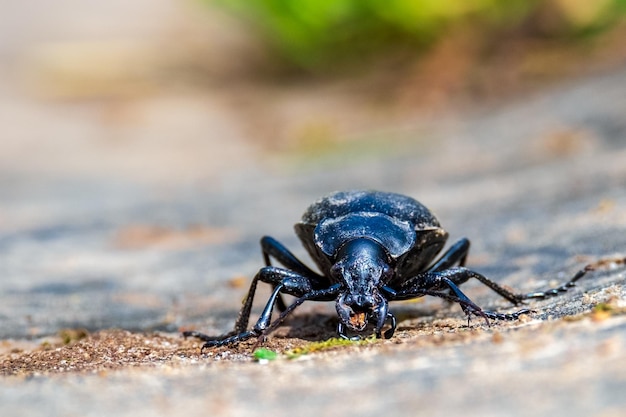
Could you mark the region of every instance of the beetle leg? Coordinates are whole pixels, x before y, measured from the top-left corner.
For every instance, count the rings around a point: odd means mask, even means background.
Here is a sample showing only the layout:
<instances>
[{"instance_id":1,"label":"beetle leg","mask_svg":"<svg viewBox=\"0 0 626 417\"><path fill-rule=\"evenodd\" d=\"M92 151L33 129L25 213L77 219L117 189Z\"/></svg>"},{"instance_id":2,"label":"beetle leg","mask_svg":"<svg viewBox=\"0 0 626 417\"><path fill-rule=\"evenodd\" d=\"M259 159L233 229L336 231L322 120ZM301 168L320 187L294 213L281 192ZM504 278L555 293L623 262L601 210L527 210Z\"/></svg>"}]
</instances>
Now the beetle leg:
<instances>
[{"instance_id":1,"label":"beetle leg","mask_svg":"<svg viewBox=\"0 0 626 417\"><path fill-rule=\"evenodd\" d=\"M536 311L529 309L522 309L518 311L513 313L501 313L490 311L483 311L486 317L493 320L501 320L512 321L519 320L520 316L533 313Z\"/></svg>"},{"instance_id":2,"label":"beetle leg","mask_svg":"<svg viewBox=\"0 0 626 417\"><path fill-rule=\"evenodd\" d=\"M490 326L489 320L490 314L493 319L497 313L486 312L465 295L451 280L450 283L450 291L454 293L454 295L447 292L424 290L424 294L439 297L449 301L458 303L467 317L469 327L471 316L475 315L483 318L488 326Z\"/></svg>"},{"instance_id":3,"label":"beetle leg","mask_svg":"<svg viewBox=\"0 0 626 417\"><path fill-rule=\"evenodd\" d=\"M458 287L470 279L475 278L501 296L516 305L525 299L538 298L543 299L566 291L570 288L574 286L576 281L582 277L586 272L580 271L581 276L576 276L566 283L559 287L548 291L525 294L515 294L495 282L484 276L475 272L467 270L469 273L457 274L450 278ZM462 238L447 250L445 254L434 264L427 270L430 272L440 271L451 268L457 262L460 267L464 267L470 246L470 242L467 238Z\"/></svg>"},{"instance_id":4,"label":"beetle leg","mask_svg":"<svg viewBox=\"0 0 626 417\"><path fill-rule=\"evenodd\" d=\"M320 280L325 278L312 270L301 261L282 244L272 237L264 236L260 241L266 266L271 266L270 257L274 258L286 268L293 271L297 272L302 275L313 278L314 277Z\"/></svg>"},{"instance_id":5,"label":"beetle leg","mask_svg":"<svg viewBox=\"0 0 626 417\"><path fill-rule=\"evenodd\" d=\"M534 299L544 299L556 296L561 294L576 286L576 282L585 276L589 272L595 270L594 265L589 264L579 271L568 281L555 288L537 292L533 292L525 294L519 294L518 297L523 300Z\"/></svg>"},{"instance_id":6,"label":"beetle leg","mask_svg":"<svg viewBox=\"0 0 626 417\"><path fill-rule=\"evenodd\" d=\"M258 282L262 277L261 271L255 275L252 281L242 307L239 313L233 330L225 334L217 336L212 336L196 331L186 331L182 332L182 336L186 338L189 337L195 337L208 343L221 340L225 340L243 332L247 327Z\"/></svg>"},{"instance_id":7,"label":"beetle leg","mask_svg":"<svg viewBox=\"0 0 626 417\"><path fill-rule=\"evenodd\" d=\"M262 237L260 242L264 259L266 266L272 266L271 261L271 256L286 268L299 273L316 281L323 281L324 277L313 271L288 250L285 246L275 239L269 236ZM287 307L282 296L279 295L276 305L279 311L283 312Z\"/></svg>"},{"instance_id":8,"label":"beetle leg","mask_svg":"<svg viewBox=\"0 0 626 417\"><path fill-rule=\"evenodd\" d=\"M438 272L449 274L449 278L458 286L468 281L469 279L474 278L495 292L515 305L519 304L520 302L524 300L524 296L520 294L516 294L481 274L463 267L456 267Z\"/></svg>"},{"instance_id":9,"label":"beetle leg","mask_svg":"<svg viewBox=\"0 0 626 417\"><path fill-rule=\"evenodd\" d=\"M235 325L234 330L224 335L218 336L211 336L201 333L193 331L188 331L181 333L185 337L196 337L206 342L202 349L214 346L219 346L244 340L254 336L258 336L269 324L271 320L271 313L275 305L280 294L285 293L298 297L300 297L312 291L309 278L292 271L286 269L269 266L263 268L255 275ZM246 331L257 286L259 280L273 285L274 289L265 307L256 324L252 330Z\"/></svg>"},{"instance_id":10,"label":"beetle leg","mask_svg":"<svg viewBox=\"0 0 626 417\"><path fill-rule=\"evenodd\" d=\"M513 313L503 313L486 310L484 310L471 301L468 304L467 300L459 299L458 298L446 293L442 297L442 293L430 293L429 295L433 295L438 296L452 302L456 302L460 304L468 320L468 326L470 325L471 315L479 316L485 319L487 325L490 326L489 319L494 320L503 320L510 321L519 320L522 315L534 313L534 310L526 309L522 309Z\"/></svg>"},{"instance_id":11,"label":"beetle leg","mask_svg":"<svg viewBox=\"0 0 626 417\"><path fill-rule=\"evenodd\" d=\"M207 347L216 346L232 342L231 338L237 338L238 335L242 335L246 331L258 282L263 277L262 270L254 276L249 290L239 314L233 330L225 334L217 336L212 336L196 331L186 331L182 332L183 337L194 337L206 342L201 351ZM274 288L274 292L276 292L276 288Z\"/></svg>"},{"instance_id":12,"label":"beetle leg","mask_svg":"<svg viewBox=\"0 0 626 417\"><path fill-rule=\"evenodd\" d=\"M541 291L528 293L514 294L515 297L520 301L533 299L537 299L541 300L559 295L576 286L576 283L590 272L595 270L607 262L622 264L626 264L626 258L620 259L600 260L592 264L588 264L580 270L568 281L557 287Z\"/></svg>"},{"instance_id":13,"label":"beetle leg","mask_svg":"<svg viewBox=\"0 0 626 417\"><path fill-rule=\"evenodd\" d=\"M464 268L453 268L442 271L432 272L426 272L416 276L406 281L396 292L393 297L397 300L403 300L417 298L426 295L435 296L450 301L458 303L466 314L470 316L473 314L484 318L488 325L488 317L483 310L466 296L455 283L453 278L457 274L464 274L472 272Z\"/></svg>"},{"instance_id":14,"label":"beetle leg","mask_svg":"<svg viewBox=\"0 0 626 417\"><path fill-rule=\"evenodd\" d=\"M459 266L464 266L466 261L470 246L470 241L466 238L462 238L449 248L432 266L428 268L429 273L447 269L458 263ZM461 283L457 283L458 286Z\"/></svg>"},{"instance_id":15,"label":"beetle leg","mask_svg":"<svg viewBox=\"0 0 626 417\"><path fill-rule=\"evenodd\" d=\"M580 270L568 281L555 288L542 291L527 293L514 293L503 287L486 277L473 271L467 270L467 274L459 274L457 279L452 280L458 285L471 278L475 278L501 296L516 305L520 304L523 300L537 299L541 300L559 295L576 286L576 282L585 276L589 272L595 270L595 266L590 264Z\"/></svg>"},{"instance_id":16,"label":"beetle leg","mask_svg":"<svg viewBox=\"0 0 626 417\"><path fill-rule=\"evenodd\" d=\"M272 267L267 267L261 269L254 277L249 290L237 319L233 332L237 333L245 331L247 327L257 286L259 280L273 284L275 291L277 286L283 280L277 280L274 274L267 270Z\"/></svg>"},{"instance_id":17,"label":"beetle leg","mask_svg":"<svg viewBox=\"0 0 626 417\"><path fill-rule=\"evenodd\" d=\"M428 272L436 272L450 269L456 262L461 267L464 267L470 246L470 241L466 238L462 238L446 251L446 253L434 264L428 270ZM468 269L467 273L454 274L450 278L458 287L472 278L475 278L509 301L516 305L524 299L520 295L514 294L498 284L484 276Z\"/></svg>"},{"instance_id":18,"label":"beetle leg","mask_svg":"<svg viewBox=\"0 0 626 417\"><path fill-rule=\"evenodd\" d=\"M201 352L208 348L222 346L243 341L255 336L260 336L264 330L268 327L271 320L272 311L276 303L277 298L283 288L283 284L277 284L275 287L264 309L254 327L248 331L242 331L230 336L207 341L201 348Z\"/></svg>"},{"instance_id":19,"label":"beetle leg","mask_svg":"<svg viewBox=\"0 0 626 417\"><path fill-rule=\"evenodd\" d=\"M509 314L483 310L466 296L459 288L456 282L460 281L464 282L473 277L478 279L483 282L482 278L492 283L481 275L467 269L459 267L437 272L428 272L417 276L409 280L399 289L392 293L388 292L388 296L395 300L403 300L420 297L426 295L435 296L449 301L458 303L468 317L468 323L471 315L481 316L489 324L489 319L502 320L517 320L521 315L533 312L528 309L523 309L517 312ZM518 296L502 289L513 298Z\"/></svg>"},{"instance_id":20,"label":"beetle leg","mask_svg":"<svg viewBox=\"0 0 626 417\"><path fill-rule=\"evenodd\" d=\"M264 329L259 336L260 339L263 339L278 327L291 312L305 301L309 300L318 301L328 301L335 298L341 288L341 284L335 284L328 288L319 290L312 290L298 298L283 311L278 318Z\"/></svg>"}]
</instances>

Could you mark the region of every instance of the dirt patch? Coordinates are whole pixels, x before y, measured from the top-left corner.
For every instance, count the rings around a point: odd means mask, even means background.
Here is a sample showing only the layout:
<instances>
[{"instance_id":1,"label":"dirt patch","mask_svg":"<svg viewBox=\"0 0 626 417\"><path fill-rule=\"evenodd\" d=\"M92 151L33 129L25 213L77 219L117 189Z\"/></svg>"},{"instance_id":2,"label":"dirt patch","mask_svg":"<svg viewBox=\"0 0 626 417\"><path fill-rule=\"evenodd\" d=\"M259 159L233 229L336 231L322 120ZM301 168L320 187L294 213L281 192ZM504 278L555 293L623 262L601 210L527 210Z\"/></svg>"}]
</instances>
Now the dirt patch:
<instances>
[{"instance_id":1,"label":"dirt patch","mask_svg":"<svg viewBox=\"0 0 626 417\"><path fill-rule=\"evenodd\" d=\"M89 333L81 329L65 330L58 335L29 345L22 341L3 341L0 357L0 375L26 377L70 373L85 373L98 374L128 368L156 368L161 366L176 367L196 366L202 363L229 362L251 362L263 357L254 353L258 347L278 353L278 357L284 359L295 359L307 355L311 356L345 354L366 350L384 351L402 345L417 348L447 344L467 343L473 340L492 338L496 343L499 332L524 325L524 321L513 323L493 323L489 329L482 322L474 321L469 328L462 318L433 319L429 318L409 319L401 323L395 336L389 340L369 339L353 342L336 339L328 326L316 324L297 326L308 320L308 315L295 318L291 326L282 327L260 346L255 339L232 346L214 348L200 353L201 342L192 338L186 340L177 334L153 333L135 333L124 330L112 329Z\"/></svg>"},{"instance_id":2,"label":"dirt patch","mask_svg":"<svg viewBox=\"0 0 626 417\"><path fill-rule=\"evenodd\" d=\"M4 375L21 375L25 376L43 374L75 372L99 372L127 367L154 366L165 361L171 360L176 354L193 354L193 346L183 347L184 342L175 338L156 334L138 334L120 330L105 330L91 334L78 341L65 344L60 338L53 338L45 341L31 351L23 350L17 347L2 356L0 364L0 373Z\"/></svg>"}]
</instances>

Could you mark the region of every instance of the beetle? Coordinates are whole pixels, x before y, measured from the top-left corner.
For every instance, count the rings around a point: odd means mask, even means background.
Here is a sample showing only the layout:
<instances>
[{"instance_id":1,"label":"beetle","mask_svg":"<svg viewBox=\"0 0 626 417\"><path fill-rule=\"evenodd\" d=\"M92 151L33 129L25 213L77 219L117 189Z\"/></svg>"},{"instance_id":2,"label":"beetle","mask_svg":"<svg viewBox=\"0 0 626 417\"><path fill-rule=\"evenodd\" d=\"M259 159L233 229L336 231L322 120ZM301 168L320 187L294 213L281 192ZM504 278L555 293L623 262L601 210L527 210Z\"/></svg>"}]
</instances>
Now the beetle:
<instances>
[{"instance_id":1,"label":"beetle","mask_svg":"<svg viewBox=\"0 0 626 417\"><path fill-rule=\"evenodd\" d=\"M588 265L563 284L548 290L523 294L514 293L481 274L464 267L471 242L463 237L437 258L449 236L434 215L423 205L414 199L400 194L377 191L339 191L326 196L311 204L295 226L295 232L321 272L314 272L278 241L266 235L260 242L266 266L260 269L253 279L233 330L227 334L213 337L196 331L183 331L183 337L195 337L205 342L201 349L237 343L255 337L261 341L281 324L290 313L305 301L334 301L338 318L337 333L341 338L358 339L370 323L377 338L392 338L396 328L396 319L389 309L389 301L408 300L426 296L434 296L459 304L469 321L472 315L482 317L489 325L489 320L517 320L521 315L530 313L529 308L508 314L484 310L463 293L459 286L471 279L477 280L514 305L518 305L526 300L552 297L567 291L593 267ZM270 284L273 290L255 325L251 329L247 329L258 281ZM289 305L285 304L281 294L293 295L296 299ZM272 322L272 313L276 307L281 315ZM282 266L271 265L272 257ZM382 332L388 322L390 328Z\"/></svg>"}]
</instances>

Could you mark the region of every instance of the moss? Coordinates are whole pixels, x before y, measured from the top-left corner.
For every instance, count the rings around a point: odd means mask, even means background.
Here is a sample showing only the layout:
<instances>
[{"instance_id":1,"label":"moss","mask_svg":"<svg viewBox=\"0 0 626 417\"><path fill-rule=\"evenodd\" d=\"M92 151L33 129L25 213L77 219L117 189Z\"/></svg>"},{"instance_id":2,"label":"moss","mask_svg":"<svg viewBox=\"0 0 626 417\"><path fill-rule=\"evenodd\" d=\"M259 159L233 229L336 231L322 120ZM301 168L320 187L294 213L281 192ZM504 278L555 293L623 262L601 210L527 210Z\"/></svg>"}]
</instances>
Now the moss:
<instances>
[{"instance_id":1,"label":"moss","mask_svg":"<svg viewBox=\"0 0 626 417\"><path fill-rule=\"evenodd\" d=\"M289 66L313 73L332 73L344 68L350 68L351 72L368 67L367 63L384 54L391 56L403 53L414 55L426 51L436 42L452 31L474 26L484 33L484 38L497 39L499 34L520 32L527 35L569 39L573 36L589 37L619 23L626 12L623 0L583 1L570 2L515 0L502 1L484 0L396 0L385 2L366 0L200 0L208 4L219 5L232 12L255 30L258 35Z\"/></svg>"},{"instance_id":2,"label":"moss","mask_svg":"<svg viewBox=\"0 0 626 417\"><path fill-rule=\"evenodd\" d=\"M328 350L340 347L351 346L360 346L374 343L377 339L373 336L365 339L355 340L351 340L340 338L332 338L324 341L312 342L300 347L286 351L285 354L288 359L294 359L306 354Z\"/></svg>"}]
</instances>

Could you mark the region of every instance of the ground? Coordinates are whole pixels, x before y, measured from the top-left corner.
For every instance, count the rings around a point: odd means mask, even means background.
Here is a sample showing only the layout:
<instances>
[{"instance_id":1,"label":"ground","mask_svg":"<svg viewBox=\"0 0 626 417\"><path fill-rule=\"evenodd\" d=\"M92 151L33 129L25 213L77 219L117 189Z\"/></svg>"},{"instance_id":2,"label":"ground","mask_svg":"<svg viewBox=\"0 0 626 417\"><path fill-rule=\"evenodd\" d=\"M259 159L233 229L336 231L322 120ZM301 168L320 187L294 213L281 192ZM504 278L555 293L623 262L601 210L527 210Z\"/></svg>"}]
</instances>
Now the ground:
<instances>
[{"instance_id":1,"label":"ground","mask_svg":"<svg viewBox=\"0 0 626 417\"><path fill-rule=\"evenodd\" d=\"M626 122L626 72L619 66L609 71L572 79L520 95L445 112L392 114L335 86L294 87L178 89L150 93L122 90L111 96L78 97L75 89L63 97L24 93L23 86L1 83L0 201L0 414L5 415L276 415L460 415L622 415L626 382L626 293L622 260L626 257ZM559 284L590 262L602 264L568 293L552 299L527 303L534 312L512 322L466 320L459 307L428 298L418 302L391 304L400 324L393 338L345 345L333 339L337 316L331 303L307 303L261 346L279 353L273 361L254 356L255 341L200 352L200 342L180 337L181 330L195 329L215 335L231 330L251 278L262 264L258 239L271 234L311 264L291 228L311 202L334 189L380 189L408 194L432 209L453 241L466 235L472 241L468 266L511 288L527 293ZM468 282L463 289L479 306L504 312L517 310L480 285ZM257 315L269 289L262 288L253 313Z\"/></svg>"}]
</instances>

